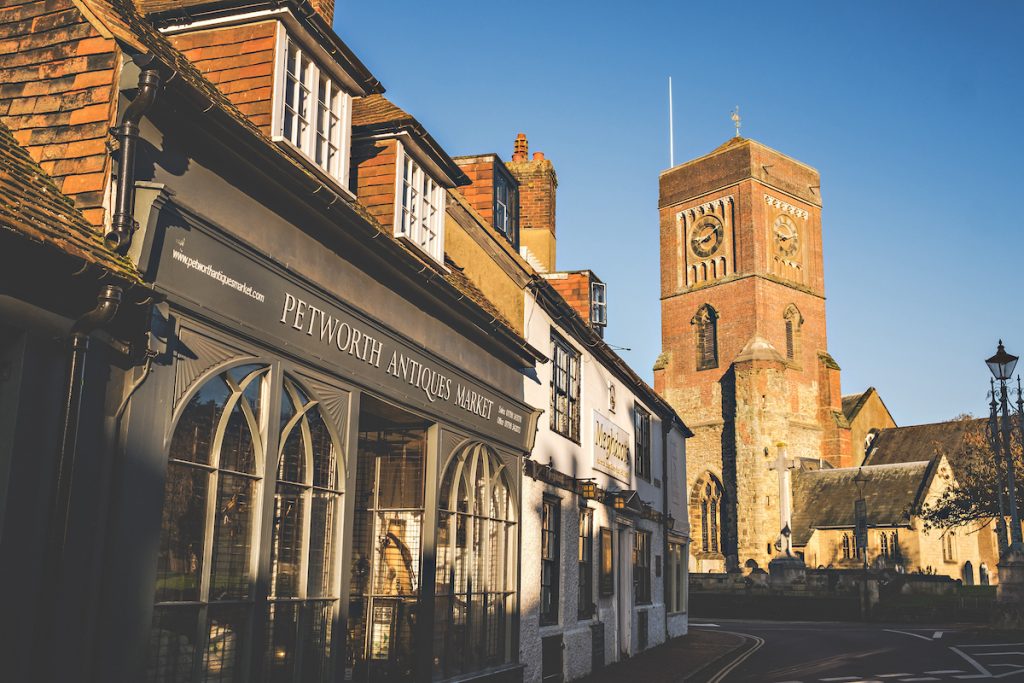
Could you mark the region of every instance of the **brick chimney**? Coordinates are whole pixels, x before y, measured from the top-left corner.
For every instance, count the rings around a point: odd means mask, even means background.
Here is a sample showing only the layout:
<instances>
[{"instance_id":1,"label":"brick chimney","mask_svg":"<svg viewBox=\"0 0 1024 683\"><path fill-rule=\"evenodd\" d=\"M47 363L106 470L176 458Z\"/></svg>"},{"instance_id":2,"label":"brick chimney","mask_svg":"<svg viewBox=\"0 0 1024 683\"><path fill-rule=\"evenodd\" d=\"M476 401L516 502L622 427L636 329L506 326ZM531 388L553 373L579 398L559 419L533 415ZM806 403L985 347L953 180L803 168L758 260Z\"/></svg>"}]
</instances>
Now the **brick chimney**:
<instances>
[{"instance_id":1,"label":"brick chimney","mask_svg":"<svg viewBox=\"0 0 1024 683\"><path fill-rule=\"evenodd\" d=\"M333 19L335 4L335 0L309 0L310 4L315 11L325 20L328 25L333 25Z\"/></svg>"},{"instance_id":2,"label":"brick chimney","mask_svg":"<svg viewBox=\"0 0 1024 683\"><path fill-rule=\"evenodd\" d=\"M557 177L552 164L541 152L535 152L532 159L528 159L528 142L525 134L519 133L515 139L512 160L505 165L520 184L520 250L532 263L537 263L545 270L549 272L556 270L556 237L555 224Z\"/></svg>"}]
</instances>

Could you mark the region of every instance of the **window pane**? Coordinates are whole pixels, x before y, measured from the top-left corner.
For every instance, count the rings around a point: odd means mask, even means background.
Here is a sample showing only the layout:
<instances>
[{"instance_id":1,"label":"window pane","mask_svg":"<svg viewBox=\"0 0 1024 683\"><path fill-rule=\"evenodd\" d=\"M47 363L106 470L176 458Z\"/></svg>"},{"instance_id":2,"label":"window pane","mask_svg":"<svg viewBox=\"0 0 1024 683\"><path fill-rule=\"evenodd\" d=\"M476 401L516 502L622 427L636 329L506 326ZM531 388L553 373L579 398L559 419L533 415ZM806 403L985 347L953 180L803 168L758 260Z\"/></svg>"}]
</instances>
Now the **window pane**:
<instances>
[{"instance_id":1,"label":"window pane","mask_svg":"<svg viewBox=\"0 0 1024 683\"><path fill-rule=\"evenodd\" d=\"M146 679L152 683L178 683L192 680L192 670L196 653L196 638L199 610L198 606L155 607L150 639L150 646Z\"/></svg>"},{"instance_id":2,"label":"window pane","mask_svg":"<svg viewBox=\"0 0 1024 683\"><path fill-rule=\"evenodd\" d=\"M299 603L271 603L268 608L268 633L267 672L269 681L276 683L290 683L296 679L299 619Z\"/></svg>"},{"instance_id":3,"label":"window pane","mask_svg":"<svg viewBox=\"0 0 1024 683\"><path fill-rule=\"evenodd\" d=\"M304 500L301 487L278 482L275 498L272 558L271 592L274 597L299 597L299 585L302 557L302 547Z\"/></svg>"},{"instance_id":4,"label":"window pane","mask_svg":"<svg viewBox=\"0 0 1024 683\"><path fill-rule=\"evenodd\" d=\"M220 605L209 607L209 614L207 631L208 639L203 662L203 681L209 683L226 683L236 681L243 681L244 667L243 657L244 645L248 635L250 606Z\"/></svg>"},{"instance_id":5,"label":"window pane","mask_svg":"<svg viewBox=\"0 0 1024 683\"><path fill-rule=\"evenodd\" d=\"M205 470L171 462L168 467L165 489L162 526L156 585L156 602L175 601L199 601L199 584L201 575L206 523L206 505L209 474Z\"/></svg>"},{"instance_id":6,"label":"window pane","mask_svg":"<svg viewBox=\"0 0 1024 683\"><path fill-rule=\"evenodd\" d=\"M206 382L190 400L183 412L175 429L170 449L170 458L205 464L210 464L210 451L217 425L226 402L232 392L222 377L216 377Z\"/></svg>"},{"instance_id":7,"label":"window pane","mask_svg":"<svg viewBox=\"0 0 1024 683\"><path fill-rule=\"evenodd\" d=\"M256 482L247 477L228 473L221 473L218 488L214 524L214 529L210 600L243 599L249 597L253 510Z\"/></svg>"},{"instance_id":8,"label":"window pane","mask_svg":"<svg viewBox=\"0 0 1024 683\"><path fill-rule=\"evenodd\" d=\"M333 572L336 501L341 497L335 494L316 490L313 494L311 516L311 524L307 594L310 597L324 597L334 595L333 586Z\"/></svg>"}]
</instances>

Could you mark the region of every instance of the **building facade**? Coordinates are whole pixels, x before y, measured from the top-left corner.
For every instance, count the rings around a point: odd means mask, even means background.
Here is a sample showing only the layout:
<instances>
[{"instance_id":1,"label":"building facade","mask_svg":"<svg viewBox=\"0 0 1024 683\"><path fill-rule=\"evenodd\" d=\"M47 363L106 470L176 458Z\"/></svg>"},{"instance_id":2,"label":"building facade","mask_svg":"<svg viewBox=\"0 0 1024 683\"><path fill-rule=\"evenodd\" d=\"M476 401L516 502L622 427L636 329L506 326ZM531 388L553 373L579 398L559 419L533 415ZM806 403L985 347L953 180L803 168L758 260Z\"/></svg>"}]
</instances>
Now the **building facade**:
<instances>
[{"instance_id":1,"label":"building facade","mask_svg":"<svg viewBox=\"0 0 1024 683\"><path fill-rule=\"evenodd\" d=\"M525 136L508 165L495 155L452 159L414 118L384 98L380 83L333 31L331 2L51 0L15 3L0 19L0 38L12 48L1 64L0 117L5 274L0 309L0 573L20 589L1 621L5 670L15 680L192 681L521 681L546 675L536 656L553 637L591 654L567 660L549 675L571 679L685 631L685 427L673 411L602 342L588 300L585 320L538 271L554 269L554 170L542 156L527 161ZM545 435L544 463L534 458L537 433ZM542 594L549 605L540 640ZM557 431L572 422L576 440Z\"/></svg>"}]
</instances>

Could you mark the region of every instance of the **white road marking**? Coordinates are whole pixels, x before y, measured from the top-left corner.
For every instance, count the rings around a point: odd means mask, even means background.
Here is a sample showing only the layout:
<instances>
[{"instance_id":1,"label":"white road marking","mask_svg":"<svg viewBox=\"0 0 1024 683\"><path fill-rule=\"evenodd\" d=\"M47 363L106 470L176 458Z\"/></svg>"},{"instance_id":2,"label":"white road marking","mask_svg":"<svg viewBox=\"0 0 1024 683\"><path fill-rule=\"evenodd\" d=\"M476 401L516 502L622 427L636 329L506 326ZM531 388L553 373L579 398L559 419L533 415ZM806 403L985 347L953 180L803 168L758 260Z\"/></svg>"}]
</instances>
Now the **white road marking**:
<instances>
[{"instance_id":1,"label":"white road marking","mask_svg":"<svg viewBox=\"0 0 1024 683\"><path fill-rule=\"evenodd\" d=\"M914 674L908 673L888 673L886 674L876 674L875 677L878 678L896 678L910 676Z\"/></svg>"},{"instance_id":2,"label":"white road marking","mask_svg":"<svg viewBox=\"0 0 1024 683\"><path fill-rule=\"evenodd\" d=\"M941 639L942 635L943 635L943 631L935 631L933 634L932 639Z\"/></svg>"},{"instance_id":3,"label":"white road marking","mask_svg":"<svg viewBox=\"0 0 1024 683\"><path fill-rule=\"evenodd\" d=\"M861 677L855 676L847 676L843 677L839 677L825 678L818 679L824 683L833 682L854 681L858 681L862 680Z\"/></svg>"},{"instance_id":4,"label":"white road marking","mask_svg":"<svg viewBox=\"0 0 1024 683\"><path fill-rule=\"evenodd\" d=\"M886 631L894 633L897 633L921 639L929 642L933 639L920 634L904 631L889 629L883 629Z\"/></svg>"},{"instance_id":5,"label":"white road marking","mask_svg":"<svg viewBox=\"0 0 1024 683\"><path fill-rule=\"evenodd\" d=\"M914 677L912 678L904 678L900 679L901 683L907 683L929 681L938 681L942 679L935 677Z\"/></svg>"},{"instance_id":6,"label":"white road marking","mask_svg":"<svg viewBox=\"0 0 1024 683\"><path fill-rule=\"evenodd\" d=\"M936 670L934 671L928 671L924 672L925 674L938 675L954 674L959 673L963 673L963 670Z\"/></svg>"},{"instance_id":7,"label":"white road marking","mask_svg":"<svg viewBox=\"0 0 1024 683\"><path fill-rule=\"evenodd\" d=\"M955 647L950 647L949 649L959 655L975 668L980 673L976 674L967 674L957 675L956 678L961 679L986 678L990 678L993 676L982 665L961 650Z\"/></svg>"},{"instance_id":8,"label":"white road marking","mask_svg":"<svg viewBox=\"0 0 1024 683\"><path fill-rule=\"evenodd\" d=\"M690 626L699 627L720 628L720 624L708 623L691 623Z\"/></svg>"},{"instance_id":9,"label":"white road marking","mask_svg":"<svg viewBox=\"0 0 1024 683\"><path fill-rule=\"evenodd\" d=\"M976 656L989 656L1012 655L1024 655L1024 652L1020 651L1006 651L1004 652L996 652L976 653Z\"/></svg>"}]
</instances>

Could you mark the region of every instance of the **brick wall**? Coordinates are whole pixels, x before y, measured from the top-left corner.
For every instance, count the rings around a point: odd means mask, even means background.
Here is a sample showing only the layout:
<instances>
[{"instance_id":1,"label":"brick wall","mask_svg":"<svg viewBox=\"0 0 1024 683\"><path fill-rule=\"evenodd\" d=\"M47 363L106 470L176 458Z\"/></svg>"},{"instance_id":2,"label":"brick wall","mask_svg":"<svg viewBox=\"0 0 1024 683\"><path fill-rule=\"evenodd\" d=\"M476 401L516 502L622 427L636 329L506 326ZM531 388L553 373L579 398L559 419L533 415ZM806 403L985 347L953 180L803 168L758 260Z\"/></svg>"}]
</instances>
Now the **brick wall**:
<instances>
[{"instance_id":1,"label":"brick wall","mask_svg":"<svg viewBox=\"0 0 1024 683\"><path fill-rule=\"evenodd\" d=\"M396 196L397 162L397 141L393 139L375 141L371 140L355 140L352 146L352 166L349 183L359 199L371 214L383 225L393 227Z\"/></svg>"},{"instance_id":2,"label":"brick wall","mask_svg":"<svg viewBox=\"0 0 1024 683\"><path fill-rule=\"evenodd\" d=\"M470 181L470 184L460 188L460 192L469 204L493 227L494 215L494 184L495 164L499 162L495 155L484 155L473 157L461 157L454 159Z\"/></svg>"},{"instance_id":3,"label":"brick wall","mask_svg":"<svg viewBox=\"0 0 1024 683\"><path fill-rule=\"evenodd\" d=\"M93 226L103 226L106 217L105 196L110 177L111 159L106 147L109 129L115 122L117 100L114 95L119 74L119 50L113 40L103 37L82 15L70 0L44 0L32 2L9 0L0 10L0 118L11 128L16 139L55 181L62 192L71 198Z\"/></svg>"},{"instance_id":4,"label":"brick wall","mask_svg":"<svg viewBox=\"0 0 1024 683\"><path fill-rule=\"evenodd\" d=\"M583 271L579 272L571 272L553 273L545 275L545 279L580 316L585 321L589 324L591 323L591 282L596 279L591 271Z\"/></svg>"},{"instance_id":5,"label":"brick wall","mask_svg":"<svg viewBox=\"0 0 1024 683\"><path fill-rule=\"evenodd\" d=\"M727 499L723 524L727 551L739 565L752 558L763 568L774 552L769 546L778 536L777 477L769 468L763 450L784 441L791 457L825 458L837 465L849 464L850 448L849 428L842 415L838 368L827 354L827 345L818 176L815 170L750 140L736 139L709 155L663 173L660 184L660 220L663 353L655 369L655 388L667 398L695 434L688 444L688 486L692 488L707 471L722 479ZM696 330L691 321L705 303L717 311L718 368L698 371ZM691 246L691 229L710 213L722 224L722 238L716 252L701 256ZM780 215L788 217L797 226L798 248L795 255L781 259L773 225ZM777 362L733 363L743 349L754 337L764 338L780 355ZM786 313L795 307L792 358L787 353Z\"/></svg>"},{"instance_id":6,"label":"brick wall","mask_svg":"<svg viewBox=\"0 0 1024 683\"><path fill-rule=\"evenodd\" d=\"M169 40L258 127L269 136L271 132L275 38L278 25L277 21L264 21L259 23L170 35Z\"/></svg>"}]
</instances>

